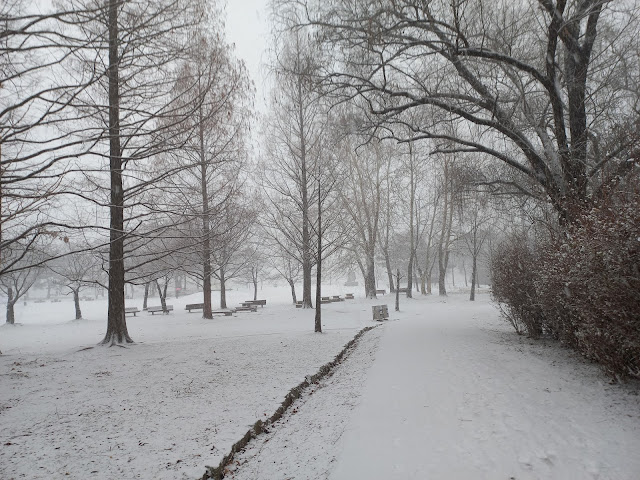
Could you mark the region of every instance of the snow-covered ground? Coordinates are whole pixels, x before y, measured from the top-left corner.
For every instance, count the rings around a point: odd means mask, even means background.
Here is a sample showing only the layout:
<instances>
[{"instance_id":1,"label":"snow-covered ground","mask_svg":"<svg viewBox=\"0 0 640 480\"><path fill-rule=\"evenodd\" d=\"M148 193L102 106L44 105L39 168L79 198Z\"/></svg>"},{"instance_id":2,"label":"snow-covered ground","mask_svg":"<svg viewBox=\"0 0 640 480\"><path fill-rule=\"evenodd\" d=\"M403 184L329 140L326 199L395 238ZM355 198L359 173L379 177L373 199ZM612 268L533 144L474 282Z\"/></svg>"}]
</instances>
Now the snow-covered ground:
<instances>
[{"instance_id":1,"label":"snow-covered ground","mask_svg":"<svg viewBox=\"0 0 640 480\"><path fill-rule=\"evenodd\" d=\"M612 386L597 368L550 342L532 342L515 335L501 322L485 296L473 305L461 296L451 296L445 303L436 298L404 301L403 311L382 327L365 334L355 352L336 371L334 375L311 389L290 413L237 457L232 476L235 480L282 479L380 480L384 479L475 480L485 479L634 480L640 478L640 403L638 383Z\"/></svg>"},{"instance_id":2,"label":"snow-covered ground","mask_svg":"<svg viewBox=\"0 0 640 480\"><path fill-rule=\"evenodd\" d=\"M257 312L204 320L199 313L184 313L184 304L200 301L197 295L170 300L176 310L169 316L143 314L128 318L129 332L137 343L126 348L97 347L106 327L105 302L84 302L85 321L67 321L73 314L72 302L30 304L16 311L19 325L0 328L0 478L195 479L203 474L205 465L215 466L256 420L272 415L289 389L330 361L361 328L371 325L371 304L388 303L392 320L365 334L334 373L309 389L287 414L236 457L229 476L238 479L509 479L602 479L630 480L640 478L640 400L637 383L612 386L595 366L549 342L532 342L510 332L484 294L473 304L463 295L452 295L444 302L437 297L401 299L401 312L395 314L391 295L375 301L361 299L325 305L322 336L312 333L314 312L292 308L286 289L265 289L258 295L269 302ZM247 290L231 291L230 306L251 297ZM326 294L345 294L345 287L327 286Z\"/></svg>"},{"instance_id":3,"label":"snow-covered ground","mask_svg":"<svg viewBox=\"0 0 640 480\"><path fill-rule=\"evenodd\" d=\"M20 304L16 313L18 325L0 325L0 478L4 480L23 478L161 479L194 478L202 476L206 465L215 465L256 420L272 414L290 389L333 358L360 329L373 323L369 303L357 300L326 305L323 335L313 334L314 311L294 309L285 290L263 289L258 298L267 298L267 306L255 312L204 320L199 313L185 313L183 305L200 301L198 294L169 301L176 309L168 316L143 313L127 318L130 335L137 343L124 348L95 346L103 338L106 327L106 301L83 302L82 309L87 320L69 321L74 316L73 302ZM249 290L230 291L230 306L251 297ZM326 294L340 294L344 289L327 286ZM140 299L127 302L128 306L142 306Z\"/></svg>"}]
</instances>

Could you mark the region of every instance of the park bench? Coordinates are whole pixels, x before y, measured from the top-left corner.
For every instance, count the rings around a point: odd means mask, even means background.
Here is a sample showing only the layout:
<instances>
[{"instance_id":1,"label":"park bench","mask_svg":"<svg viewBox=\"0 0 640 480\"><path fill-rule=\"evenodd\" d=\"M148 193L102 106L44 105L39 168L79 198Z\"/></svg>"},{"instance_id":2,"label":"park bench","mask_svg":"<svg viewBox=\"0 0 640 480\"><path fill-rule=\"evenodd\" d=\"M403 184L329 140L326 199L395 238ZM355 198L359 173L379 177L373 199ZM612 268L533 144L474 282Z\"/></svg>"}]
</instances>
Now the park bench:
<instances>
[{"instance_id":1,"label":"park bench","mask_svg":"<svg viewBox=\"0 0 640 480\"><path fill-rule=\"evenodd\" d=\"M136 307L125 307L125 315L127 314L131 314L131 313L135 316L137 316L135 315L141 311Z\"/></svg>"},{"instance_id":2,"label":"park bench","mask_svg":"<svg viewBox=\"0 0 640 480\"><path fill-rule=\"evenodd\" d=\"M407 290L409 290L405 287L398 289L398 293L407 293Z\"/></svg>"},{"instance_id":3,"label":"park bench","mask_svg":"<svg viewBox=\"0 0 640 480\"><path fill-rule=\"evenodd\" d=\"M384 289L377 289L376 292L377 296L378 294L380 295L384 295L386 294L386 290Z\"/></svg>"},{"instance_id":4,"label":"park bench","mask_svg":"<svg viewBox=\"0 0 640 480\"><path fill-rule=\"evenodd\" d=\"M193 310L203 310L204 308L204 303L199 303L195 304L187 304L185 307L186 311L187 309L189 313Z\"/></svg>"},{"instance_id":5,"label":"park bench","mask_svg":"<svg viewBox=\"0 0 640 480\"><path fill-rule=\"evenodd\" d=\"M339 296L332 296L331 299L332 302L337 302L344 301L344 299Z\"/></svg>"},{"instance_id":6,"label":"park bench","mask_svg":"<svg viewBox=\"0 0 640 480\"><path fill-rule=\"evenodd\" d=\"M299 300L301 301L296 301L296 305L295 303L296 308L302 308L303 304L303 301Z\"/></svg>"},{"instance_id":7,"label":"park bench","mask_svg":"<svg viewBox=\"0 0 640 480\"><path fill-rule=\"evenodd\" d=\"M243 302L243 306L248 306L244 304L252 305L256 305L255 306L259 305L263 308L266 304L266 299L261 299L259 300L250 300Z\"/></svg>"},{"instance_id":8,"label":"park bench","mask_svg":"<svg viewBox=\"0 0 640 480\"><path fill-rule=\"evenodd\" d=\"M345 299L354 299L354 294L352 293L346 293L345 295Z\"/></svg>"},{"instance_id":9,"label":"park bench","mask_svg":"<svg viewBox=\"0 0 640 480\"><path fill-rule=\"evenodd\" d=\"M249 305L251 306L244 306L236 307L235 310L237 312L241 312L245 311L249 312L257 312L257 306L253 305Z\"/></svg>"},{"instance_id":10,"label":"park bench","mask_svg":"<svg viewBox=\"0 0 640 480\"><path fill-rule=\"evenodd\" d=\"M226 316L232 316L233 312L234 314L233 310L224 310L220 309L222 310L214 310L213 309L212 314L223 314Z\"/></svg>"},{"instance_id":11,"label":"park bench","mask_svg":"<svg viewBox=\"0 0 640 480\"><path fill-rule=\"evenodd\" d=\"M166 311L165 309L164 311L162 306L150 306L147 308L147 312L152 313L153 316L156 313L164 313L168 314L171 311L173 311L173 305L166 305Z\"/></svg>"},{"instance_id":12,"label":"park bench","mask_svg":"<svg viewBox=\"0 0 640 480\"><path fill-rule=\"evenodd\" d=\"M321 304L327 304L332 302L331 298L327 296L328 297L321 297Z\"/></svg>"}]
</instances>

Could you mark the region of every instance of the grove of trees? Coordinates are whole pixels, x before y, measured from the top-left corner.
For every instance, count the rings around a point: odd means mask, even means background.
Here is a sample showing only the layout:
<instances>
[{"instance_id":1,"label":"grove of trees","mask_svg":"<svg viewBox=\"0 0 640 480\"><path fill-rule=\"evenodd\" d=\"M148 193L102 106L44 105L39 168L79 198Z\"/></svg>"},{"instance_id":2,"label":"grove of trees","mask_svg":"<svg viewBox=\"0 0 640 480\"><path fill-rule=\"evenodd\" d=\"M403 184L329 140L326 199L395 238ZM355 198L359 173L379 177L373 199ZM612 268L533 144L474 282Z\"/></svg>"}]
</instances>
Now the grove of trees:
<instances>
[{"instance_id":1,"label":"grove of trees","mask_svg":"<svg viewBox=\"0 0 640 480\"><path fill-rule=\"evenodd\" d=\"M256 297L259 278L283 279L291 289L292 302L315 310L314 331L321 332L321 283L334 272L358 272L368 299L383 287L410 297L464 286L473 301L480 283L492 283L494 298L516 330L534 337L550 335L600 361L615 375L640 375L640 326L633 312L639 311L638 158L640 150L640 29L638 0L540 0L532 2L473 0L270 0L273 38L269 41L266 112L254 111L254 87L245 66L225 39L223 5L211 0L105 0L63 0L41 9L24 0L9 0L0 9L0 285L7 297L7 321L14 321L13 307L40 276L51 275L75 297L76 318L81 318L80 290L100 284L108 293L107 329L103 344L131 343L125 319L126 285L145 285L145 297L156 292L165 310L169 282L182 285L188 278L202 290L203 316L211 319L215 303L226 309L229 282L251 281ZM588 304L606 305L596 319ZM220 298L213 299L214 284L220 288Z\"/></svg>"}]
</instances>

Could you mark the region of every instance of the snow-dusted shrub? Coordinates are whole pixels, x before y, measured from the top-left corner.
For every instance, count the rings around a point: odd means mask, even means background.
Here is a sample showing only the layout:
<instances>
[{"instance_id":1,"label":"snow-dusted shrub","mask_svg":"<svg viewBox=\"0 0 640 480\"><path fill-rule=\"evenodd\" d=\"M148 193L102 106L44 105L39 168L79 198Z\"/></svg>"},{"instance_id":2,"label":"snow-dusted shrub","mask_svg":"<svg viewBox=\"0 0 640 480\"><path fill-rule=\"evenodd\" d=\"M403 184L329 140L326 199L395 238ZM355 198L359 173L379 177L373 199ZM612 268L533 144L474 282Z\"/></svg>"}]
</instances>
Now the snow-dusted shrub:
<instances>
[{"instance_id":1,"label":"snow-dusted shrub","mask_svg":"<svg viewBox=\"0 0 640 480\"><path fill-rule=\"evenodd\" d=\"M505 317L519 334L525 334L536 339L542 334L545 323L545 319L534 284L537 272L536 265L538 261L536 253L523 234L514 234L500 244L491 257L492 295Z\"/></svg>"},{"instance_id":2,"label":"snow-dusted shrub","mask_svg":"<svg viewBox=\"0 0 640 480\"><path fill-rule=\"evenodd\" d=\"M543 248L534 283L546 318L550 320L550 328L556 336L588 357L599 361L609 373L616 376L640 376L640 195L636 193L608 199L581 217L570 226L566 235Z\"/></svg>"}]
</instances>

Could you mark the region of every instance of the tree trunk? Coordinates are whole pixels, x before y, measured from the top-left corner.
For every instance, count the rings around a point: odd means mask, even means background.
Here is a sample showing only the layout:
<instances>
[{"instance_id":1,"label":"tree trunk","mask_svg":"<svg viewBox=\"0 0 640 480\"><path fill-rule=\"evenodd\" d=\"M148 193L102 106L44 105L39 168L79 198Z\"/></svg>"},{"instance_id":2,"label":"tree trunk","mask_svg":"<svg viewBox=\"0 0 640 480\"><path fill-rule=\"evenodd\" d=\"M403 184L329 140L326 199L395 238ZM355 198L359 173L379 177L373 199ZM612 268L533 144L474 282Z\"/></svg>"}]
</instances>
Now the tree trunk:
<instances>
[{"instance_id":1,"label":"tree trunk","mask_svg":"<svg viewBox=\"0 0 640 480\"><path fill-rule=\"evenodd\" d=\"M224 268L221 267L220 270L219 280L220 282L220 308L224 309L227 308L226 299L226 282Z\"/></svg>"},{"instance_id":2,"label":"tree trunk","mask_svg":"<svg viewBox=\"0 0 640 480\"><path fill-rule=\"evenodd\" d=\"M465 286L466 288L468 285L468 280L467 276L466 263L463 261L462 267L464 276Z\"/></svg>"},{"instance_id":3,"label":"tree trunk","mask_svg":"<svg viewBox=\"0 0 640 480\"><path fill-rule=\"evenodd\" d=\"M389 287L391 293L395 292L395 283L393 277L393 273L389 254L388 249L383 249L383 251L385 259L385 264L388 276Z\"/></svg>"},{"instance_id":4,"label":"tree trunk","mask_svg":"<svg viewBox=\"0 0 640 480\"><path fill-rule=\"evenodd\" d=\"M418 271L420 284L420 292L423 296L427 294L426 289L426 272L422 270L422 269L418 267Z\"/></svg>"},{"instance_id":5,"label":"tree trunk","mask_svg":"<svg viewBox=\"0 0 640 480\"><path fill-rule=\"evenodd\" d=\"M203 290L203 318L208 319L213 319L212 309L211 274L212 276L211 255L210 220L209 210L207 176L207 166L205 153L204 136L204 121L202 109L202 104L199 107L199 144L201 187L203 239L202 246Z\"/></svg>"},{"instance_id":6,"label":"tree trunk","mask_svg":"<svg viewBox=\"0 0 640 480\"><path fill-rule=\"evenodd\" d=\"M257 296L258 278L258 270L256 267L255 270L252 267L252 279L254 290L253 301L257 300Z\"/></svg>"},{"instance_id":7,"label":"tree trunk","mask_svg":"<svg viewBox=\"0 0 640 480\"><path fill-rule=\"evenodd\" d=\"M82 315L80 306L79 293L79 289L73 289L73 294L75 309L75 319L77 320L82 319Z\"/></svg>"},{"instance_id":8,"label":"tree trunk","mask_svg":"<svg viewBox=\"0 0 640 480\"><path fill-rule=\"evenodd\" d=\"M398 288L396 289L395 296L395 311L399 311L399 296L400 276L400 272L398 268L396 274L397 284Z\"/></svg>"},{"instance_id":9,"label":"tree trunk","mask_svg":"<svg viewBox=\"0 0 640 480\"><path fill-rule=\"evenodd\" d=\"M300 128L300 185L302 197L302 258L303 280L303 303L302 308L313 308L311 297L311 286L312 264L311 258L312 252L311 245L310 222L309 217L310 201L308 197L307 151L305 125L305 120L302 100L303 96L301 77L297 83L298 105L298 124Z\"/></svg>"},{"instance_id":10,"label":"tree trunk","mask_svg":"<svg viewBox=\"0 0 640 480\"><path fill-rule=\"evenodd\" d=\"M7 311L6 312L6 323L13 325L15 322L14 308L15 300L13 297L13 290L10 286L8 289Z\"/></svg>"},{"instance_id":11,"label":"tree trunk","mask_svg":"<svg viewBox=\"0 0 640 480\"><path fill-rule=\"evenodd\" d=\"M410 222L409 236L410 235L409 259L407 269L407 281L406 298L412 298L413 278L413 267L415 251L414 228L414 212L415 190L413 155L412 143L409 144L410 166L410 196L409 200L410 206L409 212Z\"/></svg>"},{"instance_id":12,"label":"tree trunk","mask_svg":"<svg viewBox=\"0 0 640 480\"><path fill-rule=\"evenodd\" d=\"M296 292L295 287L295 282L293 281L294 280L290 278L286 280L289 284L291 289L292 299L293 304L295 305L297 302Z\"/></svg>"},{"instance_id":13,"label":"tree trunk","mask_svg":"<svg viewBox=\"0 0 640 480\"><path fill-rule=\"evenodd\" d=\"M124 194L122 178L122 154L120 141L119 102L120 98L119 85L119 62L118 51L119 47L118 14L118 8L121 3L117 0L108 0L109 46L108 91L109 113L110 199L110 238L109 261L108 308L108 320L107 331L101 343L110 345L133 342L128 333L126 324L124 291L125 287L124 244Z\"/></svg>"},{"instance_id":14,"label":"tree trunk","mask_svg":"<svg viewBox=\"0 0 640 480\"><path fill-rule=\"evenodd\" d=\"M321 316L321 295L322 265L322 198L320 186L320 176L318 171L318 212L317 247L316 270L316 300L315 323L315 327L314 331L317 333L322 333Z\"/></svg>"},{"instance_id":15,"label":"tree trunk","mask_svg":"<svg viewBox=\"0 0 640 480\"><path fill-rule=\"evenodd\" d=\"M367 253L366 263L365 284L366 294L366 298L372 299L377 298L376 293L375 265L375 253L373 249L370 249Z\"/></svg>"},{"instance_id":16,"label":"tree trunk","mask_svg":"<svg viewBox=\"0 0 640 480\"><path fill-rule=\"evenodd\" d=\"M472 275L471 273L472 279L471 284L470 301L474 301L475 299L476 280L477 272L477 257L478 256L474 255L472 261Z\"/></svg>"},{"instance_id":17,"label":"tree trunk","mask_svg":"<svg viewBox=\"0 0 640 480\"><path fill-rule=\"evenodd\" d=\"M149 285L149 282L147 282L146 284L145 282L145 287L143 301L143 310L147 310L148 306Z\"/></svg>"},{"instance_id":18,"label":"tree trunk","mask_svg":"<svg viewBox=\"0 0 640 480\"><path fill-rule=\"evenodd\" d=\"M155 281L155 282L159 297L163 313L167 313L166 300L166 294L168 282L165 283L164 290L162 289L158 280Z\"/></svg>"}]
</instances>

